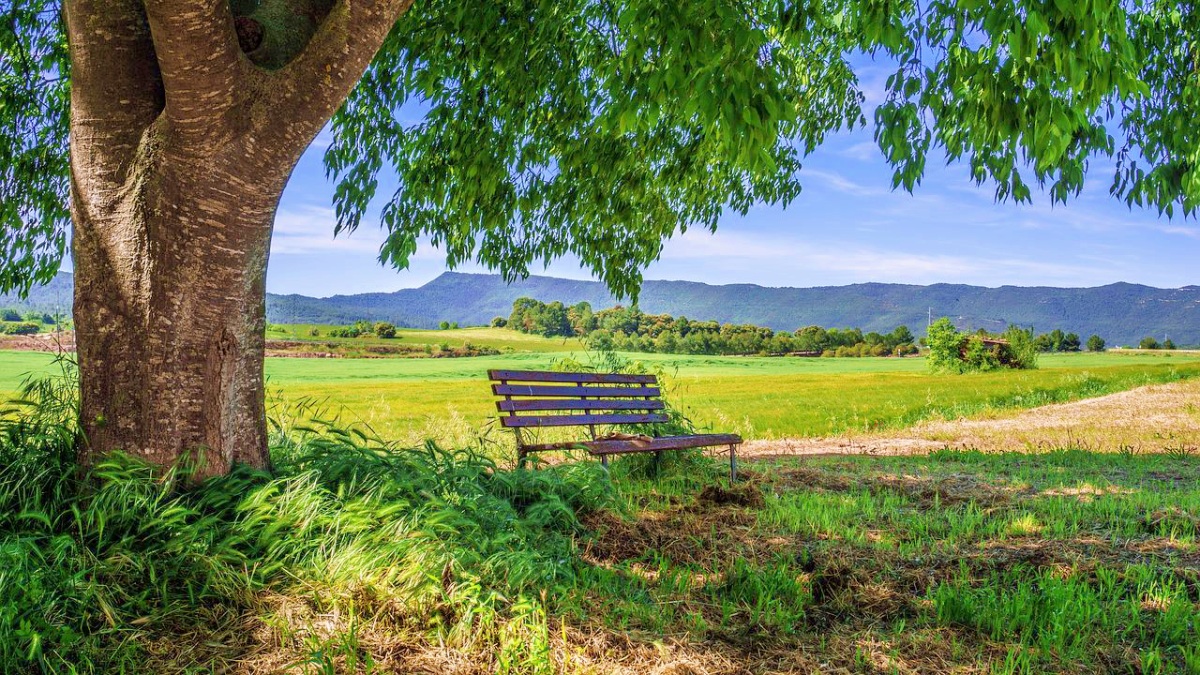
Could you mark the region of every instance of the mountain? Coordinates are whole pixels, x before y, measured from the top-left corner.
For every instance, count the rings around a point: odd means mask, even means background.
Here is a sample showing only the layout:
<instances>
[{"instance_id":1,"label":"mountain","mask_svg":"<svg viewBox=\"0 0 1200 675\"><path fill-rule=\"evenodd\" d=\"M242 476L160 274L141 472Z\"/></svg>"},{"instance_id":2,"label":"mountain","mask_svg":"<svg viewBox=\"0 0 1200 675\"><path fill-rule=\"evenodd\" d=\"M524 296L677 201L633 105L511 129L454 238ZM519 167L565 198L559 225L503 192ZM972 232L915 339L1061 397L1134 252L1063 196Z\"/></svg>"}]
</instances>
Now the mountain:
<instances>
[{"instance_id":1,"label":"mountain","mask_svg":"<svg viewBox=\"0 0 1200 675\"><path fill-rule=\"evenodd\" d=\"M812 288L771 288L748 284L714 285L683 281L645 281L639 300L642 311L724 322L749 323L790 330L807 325L850 327L886 332L903 323L921 335L929 317L951 316L961 328L999 330L1012 323L1044 331L1059 328L1085 337L1098 333L1112 345L1134 344L1146 336L1169 337L1178 344L1200 344L1200 286L1166 289L1123 283L1091 288L1022 287L1008 286L996 288L948 284L926 286L874 283ZM446 273L418 289L313 299L305 296L271 296L268 300L268 320L277 323L347 323L358 319L385 320L412 327L434 327L442 320L468 325L486 324L494 316L508 316L513 300L526 295L546 302L558 300L568 305L587 300L596 310L618 303L601 283L534 276L508 286L498 275Z\"/></svg>"},{"instance_id":2,"label":"mountain","mask_svg":"<svg viewBox=\"0 0 1200 675\"><path fill-rule=\"evenodd\" d=\"M921 335L928 317L951 316L961 328L1001 329L1011 322L1042 332L1057 328L1083 336L1098 334L1112 345L1135 344L1144 336L1169 337L1179 345L1200 345L1200 285L1168 290L1125 283L1089 288L1024 287L1006 286L995 288L948 284L926 286L874 283L812 288L772 288L748 284L714 285L683 281L645 281L639 301L641 310L705 320L755 324L790 330L807 325L850 327L886 332L903 323ZM446 273L417 289L316 298L299 295L267 295L268 320L273 323L350 323L357 320L386 321L409 327L436 327L441 320L467 325L487 324L494 316L509 316L513 300L523 296L572 304L585 300L598 310L618 303L601 283L535 276L508 286L498 275ZM0 307L27 307L53 313L56 307L69 307L72 275L62 274L50 284L33 290L27 304L0 295Z\"/></svg>"}]
</instances>

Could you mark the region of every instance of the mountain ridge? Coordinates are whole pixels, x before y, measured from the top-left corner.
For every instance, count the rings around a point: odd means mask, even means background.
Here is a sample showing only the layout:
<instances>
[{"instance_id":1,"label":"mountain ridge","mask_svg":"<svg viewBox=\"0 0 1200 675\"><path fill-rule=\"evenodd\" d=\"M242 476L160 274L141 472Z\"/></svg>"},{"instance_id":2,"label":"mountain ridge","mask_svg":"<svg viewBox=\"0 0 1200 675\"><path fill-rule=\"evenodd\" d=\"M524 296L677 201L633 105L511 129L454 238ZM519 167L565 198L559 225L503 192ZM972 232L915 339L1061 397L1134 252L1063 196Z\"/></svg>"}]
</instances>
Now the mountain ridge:
<instances>
[{"instance_id":1,"label":"mountain ridge","mask_svg":"<svg viewBox=\"0 0 1200 675\"><path fill-rule=\"evenodd\" d=\"M805 325L852 327L885 332L903 323L922 335L928 317L950 316L961 328L999 330L1010 324L1031 326L1039 332L1057 328L1083 336L1098 334L1112 345L1135 344L1144 336L1169 337L1179 345L1200 345L1200 285L1166 289L1126 282L1094 287L1014 286L990 287L943 283L923 285L876 282L803 288L764 286L750 283L718 285L682 280L650 280L643 283L638 306L644 311L718 322L751 323L789 331ZM335 295L322 298L293 294L267 294L267 317L271 323L350 323L357 320L388 321L407 327L432 328L445 321L466 325L486 324L494 316L509 316L513 300L526 295L545 302L557 300L569 305L586 300L595 310L619 304L600 282L536 276L507 285L499 275L446 272L420 287L389 292ZM69 310L73 277L64 272L48 285L33 289L27 301L17 302L13 296L0 296L0 307L12 306L48 312Z\"/></svg>"}]
</instances>

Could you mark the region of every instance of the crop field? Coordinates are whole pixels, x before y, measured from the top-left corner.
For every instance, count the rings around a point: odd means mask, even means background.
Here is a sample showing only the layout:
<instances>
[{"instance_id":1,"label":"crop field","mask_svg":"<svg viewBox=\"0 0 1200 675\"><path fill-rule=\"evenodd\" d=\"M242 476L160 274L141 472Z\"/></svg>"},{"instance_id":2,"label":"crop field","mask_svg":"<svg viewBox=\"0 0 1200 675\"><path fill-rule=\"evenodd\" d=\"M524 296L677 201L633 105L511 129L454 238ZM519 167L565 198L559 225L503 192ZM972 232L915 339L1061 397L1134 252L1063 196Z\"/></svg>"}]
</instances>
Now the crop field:
<instances>
[{"instance_id":1,"label":"crop field","mask_svg":"<svg viewBox=\"0 0 1200 675\"><path fill-rule=\"evenodd\" d=\"M974 416L1000 410L1027 408L1200 376L1200 355L1113 351L1099 354L1044 355L1039 369L950 376L929 374L921 358L859 358L729 357L641 354L624 355L664 374L671 400L701 427L736 431L748 438L766 439L871 432L899 428L924 420ZM564 358L586 361L589 357L578 351L533 351L472 358L368 359L321 359L277 358L267 359L269 405L276 411L299 405L322 416L371 427L380 437L416 444L426 437L461 446L487 431L495 410L486 377L488 368L545 368ZM24 373L50 372L50 356L43 354L0 351L0 391L15 391ZM519 336L527 345L563 343L494 329L427 332L460 336L479 333ZM495 442L506 443L506 436L492 433Z\"/></svg>"},{"instance_id":2,"label":"crop field","mask_svg":"<svg viewBox=\"0 0 1200 675\"><path fill-rule=\"evenodd\" d=\"M430 330L397 328L396 337L384 339L372 336L353 338L332 338L327 336L331 326L312 324L271 324L266 331L267 340L296 340L329 342L345 345L427 345L434 346L446 344L452 347L461 347L467 344L493 348L501 351L526 352L576 352L581 350L583 344L576 338L551 338L498 328L482 327L442 330ZM312 331L317 331L319 335L313 336Z\"/></svg>"}]
</instances>

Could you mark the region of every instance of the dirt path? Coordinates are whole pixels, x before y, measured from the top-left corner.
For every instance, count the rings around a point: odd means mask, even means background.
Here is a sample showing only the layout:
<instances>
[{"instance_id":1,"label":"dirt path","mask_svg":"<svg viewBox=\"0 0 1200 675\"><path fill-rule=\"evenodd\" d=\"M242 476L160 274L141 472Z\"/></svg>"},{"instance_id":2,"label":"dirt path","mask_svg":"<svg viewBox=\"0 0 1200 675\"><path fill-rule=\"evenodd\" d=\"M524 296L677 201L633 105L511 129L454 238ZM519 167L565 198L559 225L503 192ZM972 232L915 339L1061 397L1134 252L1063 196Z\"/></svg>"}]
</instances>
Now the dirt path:
<instances>
[{"instance_id":1,"label":"dirt path","mask_svg":"<svg viewBox=\"0 0 1200 675\"><path fill-rule=\"evenodd\" d=\"M751 441L744 445L740 454L748 456L843 454L903 454L922 453L943 448L972 448L987 451L1042 451L1063 448L1077 448L1114 453L1125 448L1140 452L1158 452L1187 450L1200 453L1200 379L1168 384L1148 386L1095 398L1021 411L994 414L985 418L929 421L892 433L850 435L837 437Z\"/></svg>"}]
</instances>

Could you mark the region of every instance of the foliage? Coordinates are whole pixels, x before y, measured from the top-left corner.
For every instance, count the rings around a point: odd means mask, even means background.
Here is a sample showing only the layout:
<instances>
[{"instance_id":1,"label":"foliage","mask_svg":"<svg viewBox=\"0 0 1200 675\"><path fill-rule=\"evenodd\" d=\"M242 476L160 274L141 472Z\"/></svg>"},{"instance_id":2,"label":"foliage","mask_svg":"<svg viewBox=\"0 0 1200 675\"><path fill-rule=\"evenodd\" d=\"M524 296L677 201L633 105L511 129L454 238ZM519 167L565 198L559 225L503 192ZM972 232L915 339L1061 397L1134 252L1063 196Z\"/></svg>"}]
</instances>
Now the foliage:
<instances>
[{"instance_id":1,"label":"foliage","mask_svg":"<svg viewBox=\"0 0 1200 675\"><path fill-rule=\"evenodd\" d=\"M1155 350L1160 349L1161 345L1155 337L1147 336L1142 339L1139 344L1139 349Z\"/></svg>"},{"instance_id":2,"label":"foliage","mask_svg":"<svg viewBox=\"0 0 1200 675\"><path fill-rule=\"evenodd\" d=\"M387 339L395 338L397 333L396 326L388 322L376 322L373 326L373 332L377 337Z\"/></svg>"},{"instance_id":3,"label":"foliage","mask_svg":"<svg viewBox=\"0 0 1200 675\"><path fill-rule=\"evenodd\" d=\"M871 332L864 335L860 329L826 329L816 326L805 327L793 333L751 325L718 324L714 321L692 321L684 317L646 314L635 307L627 308L620 305L594 313L589 303L581 302L568 308L558 301L546 303L530 298L520 298L514 302L508 326L520 332L540 334L546 336L581 337L593 349L688 354L784 354L804 351L810 355L841 356L881 356L913 354L917 352L911 330L901 325L887 335Z\"/></svg>"},{"instance_id":4,"label":"foliage","mask_svg":"<svg viewBox=\"0 0 1200 675\"><path fill-rule=\"evenodd\" d=\"M1104 351L1106 345L1105 340L1098 335L1092 334L1087 341L1087 350L1091 352L1099 352Z\"/></svg>"},{"instance_id":5,"label":"foliage","mask_svg":"<svg viewBox=\"0 0 1200 675\"><path fill-rule=\"evenodd\" d=\"M41 329L41 324L30 322L4 322L0 324L0 333L11 335L30 335L38 333Z\"/></svg>"},{"instance_id":6,"label":"foliage","mask_svg":"<svg viewBox=\"0 0 1200 675\"><path fill-rule=\"evenodd\" d=\"M949 318L941 317L930 326L926 340L929 351L928 362L930 368L936 372L958 372L988 371L1002 368L1027 369L1036 368L1038 349L1031 330L1011 326L1001 335L992 335L983 330L970 334L959 333Z\"/></svg>"},{"instance_id":7,"label":"foliage","mask_svg":"<svg viewBox=\"0 0 1200 675\"><path fill-rule=\"evenodd\" d=\"M1079 336L1074 333L1065 333L1060 329L1057 328L1048 333L1038 335L1034 340L1034 344L1039 352L1076 352L1080 350L1081 342Z\"/></svg>"}]
</instances>

